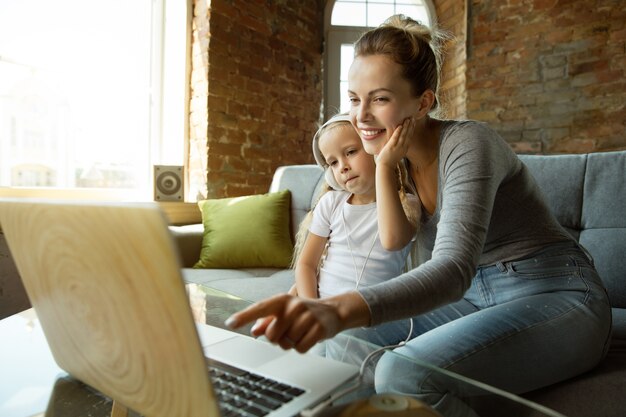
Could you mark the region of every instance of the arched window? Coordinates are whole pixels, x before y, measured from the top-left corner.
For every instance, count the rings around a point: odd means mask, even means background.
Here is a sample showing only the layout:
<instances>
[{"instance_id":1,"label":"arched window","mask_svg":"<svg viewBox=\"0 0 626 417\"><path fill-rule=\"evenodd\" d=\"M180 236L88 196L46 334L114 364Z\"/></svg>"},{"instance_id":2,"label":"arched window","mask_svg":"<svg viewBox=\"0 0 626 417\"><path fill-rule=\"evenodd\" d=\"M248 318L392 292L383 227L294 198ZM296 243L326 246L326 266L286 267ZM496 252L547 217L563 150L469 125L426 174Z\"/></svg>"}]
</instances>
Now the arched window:
<instances>
[{"instance_id":1,"label":"arched window","mask_svg":"<svg viewBox=\"0 0 626 417\"><path fill-rule=\"evenodd\" d=\"M390 16L401 13L417 20L426 25L430 26L435 23L435 8L430 0L406 0L402 1L388 0L332 0L328 2L325 14L325 35L326 42L324 63L325 75L324 108L324 120L339 112L347 111L349 107L347 91L347 74L353 59L353 45L360 35L369 28L376 27Z\"/></svg>"}]
</instances>

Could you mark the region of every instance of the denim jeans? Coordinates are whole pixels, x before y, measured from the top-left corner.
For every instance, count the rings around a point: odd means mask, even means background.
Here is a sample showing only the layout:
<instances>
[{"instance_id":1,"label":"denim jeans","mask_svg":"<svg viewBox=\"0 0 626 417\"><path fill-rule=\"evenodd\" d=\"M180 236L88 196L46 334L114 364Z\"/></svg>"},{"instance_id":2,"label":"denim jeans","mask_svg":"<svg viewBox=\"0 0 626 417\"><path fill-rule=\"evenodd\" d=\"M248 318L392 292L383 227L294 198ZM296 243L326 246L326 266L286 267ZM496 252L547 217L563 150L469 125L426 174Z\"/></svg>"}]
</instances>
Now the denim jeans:
<instances>
[{"instance_id":1,"label":"denim jeans","mask_svg":"<svg viewBox=\"0 0 626 417\"><path fill-rule=\"evenodd\" d=\"M526 392L561 381L591 369L603 358L608 348L611 325L611 310L606 292L591 260L576 243L553 245L524 259L480 267L463 299L412 319L414 326L410 340L404 346L393 350L402 356L385 353L377 363L374 375L376 391L412 395L434 407L446 416L475 416L459 398L482 394L467 384L456 386L451 379L401 358L406 356L517 394ZM381 345L395 344L407 337L409 319L369 328L349 330L353 336ZM333 356L332 352L348 351L336 346L333 351L327 346L327 356Z\"/></svg>"}]
</instances>

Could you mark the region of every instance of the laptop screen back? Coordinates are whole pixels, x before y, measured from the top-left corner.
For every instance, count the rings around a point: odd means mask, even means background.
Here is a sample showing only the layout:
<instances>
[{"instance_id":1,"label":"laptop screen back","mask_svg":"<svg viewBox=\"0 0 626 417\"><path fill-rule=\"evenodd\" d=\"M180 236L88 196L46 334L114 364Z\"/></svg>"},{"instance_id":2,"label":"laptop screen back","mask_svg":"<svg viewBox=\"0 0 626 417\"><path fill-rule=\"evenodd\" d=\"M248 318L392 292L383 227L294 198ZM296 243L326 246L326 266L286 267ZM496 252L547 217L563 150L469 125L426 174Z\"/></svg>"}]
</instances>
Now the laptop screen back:
<instances>
[{"instance_id":1,"label":"laptop screen back","mask_svg":"<svg viewBox=\"0 0 626 417\"><path fill-rule=\"evenodd\" d=\"M218 416L218 410L211 388L202 351L181 276L178 258L163 215L156 204L84 203L80 202L14 200L0 200L0 224L31 302L37 313L54 357L59 366L72 375L126 406L146 416Z\"/></svg>"}]
</instances>

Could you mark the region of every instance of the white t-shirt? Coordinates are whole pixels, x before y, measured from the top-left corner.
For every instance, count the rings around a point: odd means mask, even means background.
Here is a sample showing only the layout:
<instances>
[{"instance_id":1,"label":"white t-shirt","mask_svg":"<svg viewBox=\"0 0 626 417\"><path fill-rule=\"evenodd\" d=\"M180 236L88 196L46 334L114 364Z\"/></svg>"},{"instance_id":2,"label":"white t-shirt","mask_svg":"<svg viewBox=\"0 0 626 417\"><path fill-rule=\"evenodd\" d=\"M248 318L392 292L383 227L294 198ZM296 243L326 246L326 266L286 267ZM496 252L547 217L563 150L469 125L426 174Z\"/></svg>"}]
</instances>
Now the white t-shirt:
<instances>
[{"instance_id":1,"label":"white t-shirt","mask_svg":"<svg viewBox=\"0 0 626 417\"><path fill-rule=\"evenodd\" d=\"M402 273L411 246L411 242L400 251L388 251L384 249L377 234L378 228L376 203L361 205L353 205L347 202L352 193L341 191L329 191L320 200L314 210L309 231L316 235L329 238L328 251L320 269L319 282L319 293L322 298L354 290L358 281L359 288L369 286L396 277Z\"/></svg>"}]
</instances>

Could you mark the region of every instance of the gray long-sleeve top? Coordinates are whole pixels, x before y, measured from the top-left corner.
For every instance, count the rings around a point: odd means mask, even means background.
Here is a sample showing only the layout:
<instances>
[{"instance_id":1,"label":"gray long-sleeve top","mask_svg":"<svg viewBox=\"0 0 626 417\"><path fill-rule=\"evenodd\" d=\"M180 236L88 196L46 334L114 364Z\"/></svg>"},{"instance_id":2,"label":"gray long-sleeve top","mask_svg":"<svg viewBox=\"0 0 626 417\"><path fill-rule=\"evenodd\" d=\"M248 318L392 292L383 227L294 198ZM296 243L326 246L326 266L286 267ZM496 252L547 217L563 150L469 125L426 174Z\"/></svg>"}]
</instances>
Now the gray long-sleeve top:
<instances>
[{"instance_id":1,"label":"gray long-sleeve top","mask_svg":"<svg viewBox=\"0 0 626 417\"><path fill-rule=\"evenodd\" d=\"M528 170L504 140L484 123L473 121L444 121L440 135L437 206L432 216L423 217L417 237L420 266L398 277L380 284L359 289L371 312L371 325L417 315L462 298L469 287L479 265L488 265L520 258L542 248L547 244L572 239L551 213L536 183Z\"/></svg>"}]
</instances>

